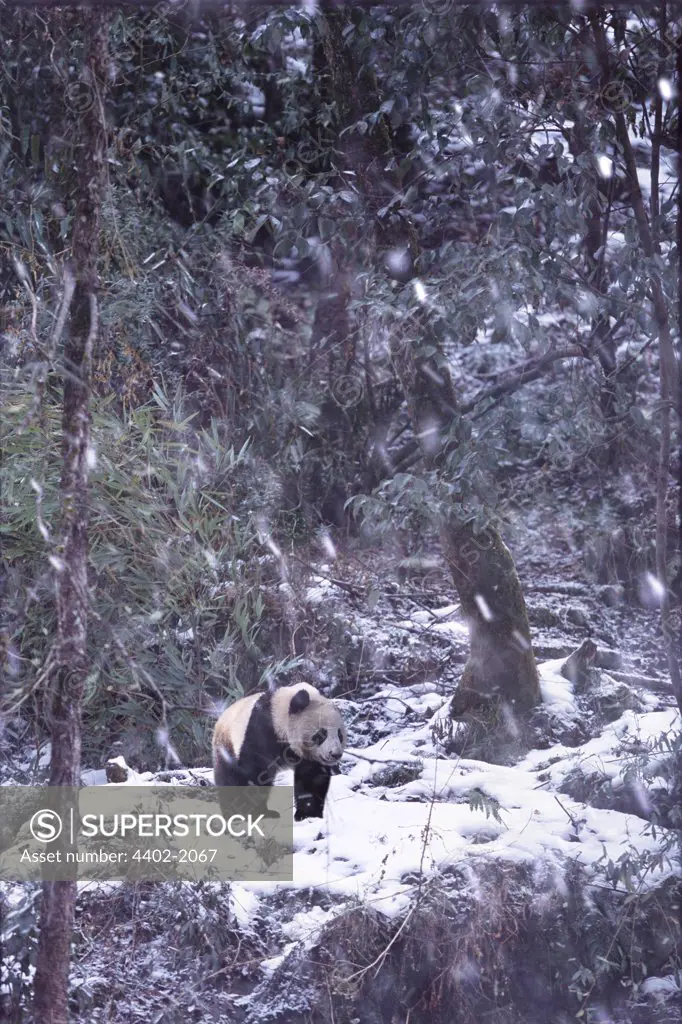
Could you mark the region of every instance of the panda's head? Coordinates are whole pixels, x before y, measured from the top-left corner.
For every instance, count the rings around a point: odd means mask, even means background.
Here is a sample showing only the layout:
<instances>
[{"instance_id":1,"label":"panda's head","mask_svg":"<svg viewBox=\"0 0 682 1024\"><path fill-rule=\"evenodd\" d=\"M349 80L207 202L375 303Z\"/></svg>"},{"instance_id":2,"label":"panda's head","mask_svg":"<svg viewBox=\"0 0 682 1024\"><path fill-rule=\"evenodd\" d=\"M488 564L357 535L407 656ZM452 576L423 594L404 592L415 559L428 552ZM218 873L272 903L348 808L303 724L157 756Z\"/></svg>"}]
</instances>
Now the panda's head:
<instances>
[{"instance_id":1,"label":"panda's head","mask_svg":"<svg viewBox=\"0 0 682 1024\"><path fill-rule=\"evenodd\" d=\"M297 685L282 687L272 695L273 721L276 731L296 755L331 767L337 765L342 756L346 744L347 734L341 714L332 701L326 698L309 684L303 683Z\"/></svg>"}]
</instances>

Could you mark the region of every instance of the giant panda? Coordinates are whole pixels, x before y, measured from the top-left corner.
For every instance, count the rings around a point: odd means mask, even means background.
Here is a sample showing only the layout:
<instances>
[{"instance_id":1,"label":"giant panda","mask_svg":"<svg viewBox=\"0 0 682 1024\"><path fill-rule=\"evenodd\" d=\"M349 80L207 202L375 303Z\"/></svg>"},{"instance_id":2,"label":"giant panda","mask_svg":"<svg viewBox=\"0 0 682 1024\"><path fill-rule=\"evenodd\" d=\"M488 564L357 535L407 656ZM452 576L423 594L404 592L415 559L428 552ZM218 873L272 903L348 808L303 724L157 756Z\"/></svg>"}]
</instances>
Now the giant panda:
<instances>
[{"instance_id":1,"label":"giant panda","mask_svg":"<svg viewBox=\"0 0 682 1024\"><path fill-rule=\"evenodd\" d=\"M219 787L247 786L271 787L278 771L287 768L294 769L295 821L322 817L332 774L340 773L339 763L346 744L347 734L342 717L334 703L308 683L271 687L266 692L241 698L228 707L216 722L213 735L213 763L215 784ZM249 796L253 808L269 817L278 817L277 813L266 810L265 794L252 790ZM221 807L225 797L221 793Z\"/></svg>"}]
</instances>

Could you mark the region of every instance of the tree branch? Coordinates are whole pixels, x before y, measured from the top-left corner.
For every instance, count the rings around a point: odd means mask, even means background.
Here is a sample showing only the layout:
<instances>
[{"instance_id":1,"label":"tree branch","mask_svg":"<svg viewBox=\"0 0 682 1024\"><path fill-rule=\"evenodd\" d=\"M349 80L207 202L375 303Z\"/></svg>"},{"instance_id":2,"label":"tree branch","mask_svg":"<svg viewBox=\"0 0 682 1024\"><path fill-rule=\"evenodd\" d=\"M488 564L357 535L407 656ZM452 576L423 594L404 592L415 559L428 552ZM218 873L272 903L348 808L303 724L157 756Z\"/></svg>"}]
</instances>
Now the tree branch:
<instances>
[{"instance_id":1,"label":"tree branch","mask_svg":"<svg viewBox=\"0 0 682 1024\"><path fill-rule=\"evenodd\" d=\"M522 365L518 374L507 381L481 391L468 402L458 407L458 412L464 414L471 412L484 401L491 399L496 402L526 385L542 377L554 362L567 358L591 358L585 349L580 347L558 350L550 350L541 356L532 358ZM393 474L407 471L421 459L423 450L417 439L411 439L401 449L393 465ZM490 407L477 413L477 417L489 411Z\"/></svg>"},{"instance_id":2,"label":"tree branch","mask_svg":"<svg viewBox=\"0 0 682 1024\"><path fill-rule=\"evenodd\" d=\"M519 374L504 382L482 391L467 403L461 404L459 412L464 413L471 412L477 405L489 399L498 399L514 392L526 384L538 379L545 373L554 362L568 358L589 358L585 351L579 347L559 350L551 350L543 355L528 360Z\"/></svg>"}]
</instances>

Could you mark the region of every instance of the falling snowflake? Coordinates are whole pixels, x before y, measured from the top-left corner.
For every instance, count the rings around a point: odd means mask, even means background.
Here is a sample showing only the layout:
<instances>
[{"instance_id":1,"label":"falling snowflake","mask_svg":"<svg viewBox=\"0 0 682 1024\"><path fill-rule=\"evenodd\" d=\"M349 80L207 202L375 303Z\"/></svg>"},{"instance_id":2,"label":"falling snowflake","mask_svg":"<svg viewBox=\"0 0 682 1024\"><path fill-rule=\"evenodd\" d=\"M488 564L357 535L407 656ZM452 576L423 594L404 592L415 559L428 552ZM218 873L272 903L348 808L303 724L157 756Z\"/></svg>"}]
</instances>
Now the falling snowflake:
<instances>
[{"instance_id":1,"label":"falling snowflake","mask_svg":"<svg viewBox=\"0 0 682 1024\"><path fill-rule=\"evenodd\" d=\"M611 178L613 174L613 161L607 155L600 155L597 160L599 172L601 176L607 179Z\"/></svg>"},{"instance_id":2,"label":"falling snowflake","mask_svg":"<svg viewBox=\"0 0 682 1024\"><path fill-rule=\"evenodd\" d=\"M501 706L501 714L509 734L515 738L520 737L520 731L511 707L504 701Z\"/></svg>"},{"instance_id":3,"label":"falling snowflake","mask_svg":"<svg viewBox=\"0 0 682 1024\"><path fill-rule=\"evenodd\" d=\"M419 302L424 303L426 300L426 290L423 284L420 280L415 280L413 283L414 290L417 298Z\"/></svg>"},{"instance_id":4,"label":"falling snowflake","mask_svg":"<svg viewBox=\"0 0 682 1024\"><path fill-rule=\"evenodd\" d=\"M425 451L432 454L439 450L440 444L440 428L437 421L433 420L427 424L423 430L418 433L417 437L421 441Z\"/></svg>"},{"instance_id":5,"label":"falling snowflake","mask_svg":"<svg viewBox=\"0 0 682 1024\"><path fill-rule=\"evenodd\" d=\"M281 558L282 556L281 550L279 548L269 535L265 539L266 544L272 552L277 558Z\"/></svg>"},{"instance_id":6,"label":"falling snowflake","mask_svg":"<svg viewBox=\"0 0 682 1024\"><path fill-rule=\"evenodd\" d=\"M658 80L657 85L660 96L667 102L672 101L674 94L674 89L670 80L663 77Z\"/></svg>"},{"instance_id":7,"label":"falling snowflake","mask_svg":"<svg viewBox=\"0 0 682 1024\"><path fill-rule=\"evenodd\" d=\"M631 784L632 794L642 813L645 818L649 817L653 810L653 806L646 789L640 780L634 779Z\"/></svg>"},{"instance_id":8,"label":"falling snowflake","mask_svg":"<svg viewBox=\"0 0 682 1024\"><path fill-rule=\"evenodd\" d=\"M521 650L527 650L531 647L528 641L518 630L514 629L512 632L512 636L515 641Z\"/></svg>"},{"instance_id":9,"label":"falling snowflake","mask_svg":"<svg viewBox=\"0 0 682 1024\"><path fill-rule=\"evenodd\" d=\"M647 572L642 578L639 588L639 593L640 601L643 606L651 608L660 606L666 594L666 589L659 579L650 572Z\"/></svg>"},{"instance_id":10,"label":"falling snowflake","mask_svg":"<svg viewBox=\"0 0 682 1024\"><path fill-rule=\"evenodd\" d=\"M166 728L161 727L156 730L156 739L157 743L171 760L177 764L183 764L180 758L170 742L169 732Z\"/></svg>"},{"instance_id":11,"label":"falling snowflake","mask_svg":"<svg viewBox=\"0 0 682 1024\"><path fill-rule=\"evenodd\" d=\"M325 532L320 535L320 543L325 552L333 559L336 559L337 555L336 549L331 538L328 533Z\"/></svg>"},{"instance_id":12,"label":"falling snowflake","mask_svg":"<svg viewBox=\"0 0 682 1024\"><path fill-rule=\"evenodd\" d=\"M391 251L387 256L386 261L388 269L395 275L403 275L409 273L412 264L408 251L403 249L397 249Z\"/></svg>"}]
</instances>

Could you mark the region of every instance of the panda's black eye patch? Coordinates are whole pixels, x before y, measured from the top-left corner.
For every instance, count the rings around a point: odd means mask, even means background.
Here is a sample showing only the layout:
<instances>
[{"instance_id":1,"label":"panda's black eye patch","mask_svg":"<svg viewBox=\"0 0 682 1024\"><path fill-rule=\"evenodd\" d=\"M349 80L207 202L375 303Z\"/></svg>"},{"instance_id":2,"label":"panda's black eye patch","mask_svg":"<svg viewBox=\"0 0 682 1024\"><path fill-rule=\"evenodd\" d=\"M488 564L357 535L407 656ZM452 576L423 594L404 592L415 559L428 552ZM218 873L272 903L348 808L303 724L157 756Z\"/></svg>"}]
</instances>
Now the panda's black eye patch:
<instances>
[{"instance_id":1,"label":"panda's black eye patch","mask_svg":"<svg viewBox=\"0 0 682 1024\"><path fill-rule=\"evenodd\" d=\"M311 743L315 745L321 745L325 740L327 736L327 730L323 728L315 733L311 738Z\"/></svg>"},{"instance_id":2,"label":"panda's black eye patch","mask_svg":"<svg viewBox=\"0 0 682 1024\"><path fill-rule=\"evenodd\" d=\"M342 729L339 729L338 732L338 737L341 742L343 742L343 733Z\"/></svg>"}]
</instances>

